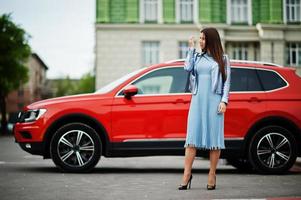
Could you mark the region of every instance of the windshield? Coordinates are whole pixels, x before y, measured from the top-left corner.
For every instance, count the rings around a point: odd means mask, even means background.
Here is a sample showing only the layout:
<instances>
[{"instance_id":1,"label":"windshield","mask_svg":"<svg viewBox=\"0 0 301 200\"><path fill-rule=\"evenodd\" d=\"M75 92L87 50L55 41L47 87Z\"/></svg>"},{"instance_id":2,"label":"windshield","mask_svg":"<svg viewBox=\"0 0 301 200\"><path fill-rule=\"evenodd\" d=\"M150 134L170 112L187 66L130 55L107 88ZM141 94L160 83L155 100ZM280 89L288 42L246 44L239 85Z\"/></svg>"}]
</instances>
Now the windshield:
<instances>
[{"instance_id":1,"label":"windshield","mask_svg":"<svg viewBox=\"0 0 301 200\"><path fill-rule=\"evenodd\" d=\"M145 69L147 68L145 67L143 68L141 68L130 73L125 75L118 79L104 86L96 91L95 93L106 93L112 90L119 85L128 79L132 77Z\"/></svg>"}]
</instances>

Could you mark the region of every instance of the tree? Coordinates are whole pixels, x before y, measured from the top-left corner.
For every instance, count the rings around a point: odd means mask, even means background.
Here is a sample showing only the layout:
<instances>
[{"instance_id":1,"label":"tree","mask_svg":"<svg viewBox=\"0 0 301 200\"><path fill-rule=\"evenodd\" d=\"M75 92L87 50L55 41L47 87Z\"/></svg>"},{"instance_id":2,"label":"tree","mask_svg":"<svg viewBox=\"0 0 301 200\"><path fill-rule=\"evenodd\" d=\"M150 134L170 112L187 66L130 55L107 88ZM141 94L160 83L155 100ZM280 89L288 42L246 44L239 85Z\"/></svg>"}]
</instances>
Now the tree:
<instances>
[{"instance_id":1,"label":"tree","mask_svg":"<svg viewBox=\"0 0 301 200\"><path fill-rule=\"evenodd\" d=\"M90 72L91 73L87 73L82 76L81 79L70 79L69 75L65 77L67 78L56 80L54 84L55 86L53 87L57 88L55 95L57 97L69 95L80 94L87 93L91 93L95 91L95 76Z\"/></svg>"},{"instance_id":2,"label":"tree","mask_svg":"<svg viewBox=\"0 0 301 200\"><path fill-rule=\"evenodd\" d=\"M30 47L28 43L29 35L19 26L14 23L11 19L10 14L5 14L0 17L0 96L1 120L1 132L6 134L7 130L6 107L6 98L10 91L15 90L28 81L28 70L25 65L25 63L29 57L31 53Z\"/></svg>"},{"instance_id":3,"label":"tree","mask_svg":"<svg viewBox=\"0 0 301 200\"><path fill-rule=\"evenodd\" d=\"M95 75L94 75L91 73L86 73L88 74L84 74L81 78L77 86L75 93L79 94L84 93L91 93L95 91Z\"/></svg>"},{"instance_id":4,"label":"tree","mask_svg":"<svg viewBox=\"0 0 301 200\"><path fill-rule=\"evenodd\" d=\"M56 82L56 86L54 86L58 89L57 90L55 94L56 97L67 96L65 95L70 95L74 94L75 86L74 82L71 80L69 76L66 76L66 78L57 80Z\"/></svg>"}]
</instances>

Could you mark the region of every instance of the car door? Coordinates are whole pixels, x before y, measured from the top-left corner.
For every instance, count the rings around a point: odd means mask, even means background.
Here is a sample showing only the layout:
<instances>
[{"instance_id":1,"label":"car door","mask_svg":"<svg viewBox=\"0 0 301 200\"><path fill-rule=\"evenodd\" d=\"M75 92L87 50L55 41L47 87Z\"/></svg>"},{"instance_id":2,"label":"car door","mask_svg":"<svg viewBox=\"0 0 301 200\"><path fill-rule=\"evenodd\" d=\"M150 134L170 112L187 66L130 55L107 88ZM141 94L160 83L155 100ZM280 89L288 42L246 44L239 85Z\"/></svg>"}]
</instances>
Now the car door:
<instances>
[{"instance_id":1,"label":"car door","mask_svg":"<svg viewBox=\"0 0 301 200\"><path fill-rule=\"evenodd\" d=\"M249 67L231 67L231 83L229 100L230 100L225 117L225 139L243 139L248 130L261 115L266 109L266 95L263 89L257 74L255 68Z\"/></svg>"},{"instance_id":2,"label":"car door","mask_svg":"<svg viewBox=\"0 0 301 200\"><path fill-rule=\"evenodd\" d=\"M141 76L130 84L135 85L138 89L138 93L130 99L124 98L122 91L118 93L113 101L112 110L112 138L113 142L121 142L135 140L175 140L185 138L186 132L187 117L191 95L190 93L185 93L187 82L188 73L184 71L183 66L174 66L155 69Z\"/></svg>"}]
</instances>

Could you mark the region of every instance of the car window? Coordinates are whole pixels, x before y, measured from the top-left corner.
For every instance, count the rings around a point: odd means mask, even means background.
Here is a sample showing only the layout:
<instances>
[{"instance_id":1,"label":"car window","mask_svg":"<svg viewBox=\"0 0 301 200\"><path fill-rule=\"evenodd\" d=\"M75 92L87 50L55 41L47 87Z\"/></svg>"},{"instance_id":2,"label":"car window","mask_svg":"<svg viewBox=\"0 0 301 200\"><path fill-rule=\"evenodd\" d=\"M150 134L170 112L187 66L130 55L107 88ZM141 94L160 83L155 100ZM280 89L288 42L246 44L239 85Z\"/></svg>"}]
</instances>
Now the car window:
<instances>
[{"instance_id":1,"label":"car window","mask_svg":"<svg viewBox=\"0 0 301 200\"><path fill-rule=\"evenodd\" d=\"M125 75L118 79L112 82L97 90L95 93L106 93L112 90L119 85L130 78L137 74L146 69L146 67L144 67Z\"/></svg>"},{"instance_id":2,"label":"car window","mask_svg":"<svg viewBox=\"0 0 301 200\"><path fill-rule=\"evenodd\" d=\"M131 84L134 85L138 88L138 94L159 94L180 93L184 93L185 91L187 81L188 73L184 71L183 67L173 67L169 68L166 68L153 71L143 76Z\"/></svg>"},{"instance_id":3,"label":"car window","mask_svg":"<svg viewBox=\"0 0 301 200\"><path fill-rule=\"evenodd\" d=\"M257 75L255 70L253 69L233 68L231 68L231 82L230 91L263 91L262 87L261 86Z\"/></svg>"},{"instance_id":4,"label":"car window","mask_svg":"<svg viewBox=\"0 0 301 200\"><path fill-rule=\"evenodd\" d=\"M287 84L278 74L272 71L264 70L257 70L257 72L261 81L265 91L276 89L286 86Z\"/></svg>"}]
</instances>

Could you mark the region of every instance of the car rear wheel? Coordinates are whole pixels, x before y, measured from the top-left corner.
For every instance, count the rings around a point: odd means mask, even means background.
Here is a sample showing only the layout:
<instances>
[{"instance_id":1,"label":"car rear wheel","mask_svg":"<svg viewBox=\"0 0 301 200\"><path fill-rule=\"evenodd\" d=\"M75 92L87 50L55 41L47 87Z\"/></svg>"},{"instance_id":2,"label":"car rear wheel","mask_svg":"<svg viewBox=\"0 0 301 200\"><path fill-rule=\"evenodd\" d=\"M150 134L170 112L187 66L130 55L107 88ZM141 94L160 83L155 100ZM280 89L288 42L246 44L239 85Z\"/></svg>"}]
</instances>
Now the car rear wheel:
<instances>
[{"instance_id":1,"label":"car rear wheel","mask_svg":"<svg viewBox=\"0 0 301 200\"><path fill-rule=\"evenodd\" d=\"M250 161L253 166L258 172L272 174L277 173L281 173L285 172L290 169L295 162L296 161L297 149L296 141L294 137L291 132L284 128L277 126L270 126L262 129L257 132L253 137L250 144L249 149L249 157Z\"/></svg>"},{"instance_id":2,"label":"car rear wheel","mask_svg":"<svg viewBox=\"0 0 301 200\"><path fill-rule=\"evenodd\" d=\"M54 135L51 141L50 148L51 157L53 161L58 167L64 171L69 172L85 172L89 171L94 168L100 159L102 146L101 141L99 136L94 129L87 125L82 123L70 123L59 128Z\"/></svg>"}]
</instances>

